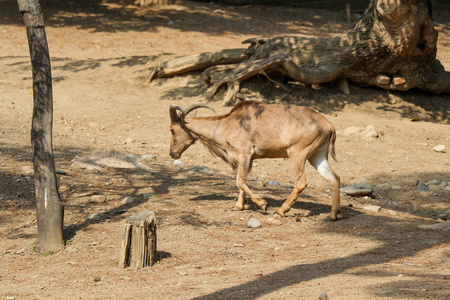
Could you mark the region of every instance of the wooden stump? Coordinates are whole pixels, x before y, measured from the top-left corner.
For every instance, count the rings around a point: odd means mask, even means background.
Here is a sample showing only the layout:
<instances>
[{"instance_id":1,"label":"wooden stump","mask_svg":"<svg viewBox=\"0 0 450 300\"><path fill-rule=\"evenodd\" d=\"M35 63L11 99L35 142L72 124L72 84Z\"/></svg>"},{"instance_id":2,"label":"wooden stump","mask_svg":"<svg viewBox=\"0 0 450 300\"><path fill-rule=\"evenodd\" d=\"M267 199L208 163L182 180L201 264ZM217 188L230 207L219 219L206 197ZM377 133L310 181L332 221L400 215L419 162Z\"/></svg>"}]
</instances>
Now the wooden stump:
<instances>
[{"instance_id":1,"label":"wooden stump","mask_svg":"<svg viewBox=\"0 0 450 300\"><path fill-rule=\"evenodd\" d=\"M122 247L119 264L119 268L124 268L129 266L137 269L152 265L157 261L156 252L156 246L157 242L156 233L156 221L154 213L151 211L144 211L131 215L127 220L124 229L124 234L122 243Z\"/></svg>"}]
</instances>

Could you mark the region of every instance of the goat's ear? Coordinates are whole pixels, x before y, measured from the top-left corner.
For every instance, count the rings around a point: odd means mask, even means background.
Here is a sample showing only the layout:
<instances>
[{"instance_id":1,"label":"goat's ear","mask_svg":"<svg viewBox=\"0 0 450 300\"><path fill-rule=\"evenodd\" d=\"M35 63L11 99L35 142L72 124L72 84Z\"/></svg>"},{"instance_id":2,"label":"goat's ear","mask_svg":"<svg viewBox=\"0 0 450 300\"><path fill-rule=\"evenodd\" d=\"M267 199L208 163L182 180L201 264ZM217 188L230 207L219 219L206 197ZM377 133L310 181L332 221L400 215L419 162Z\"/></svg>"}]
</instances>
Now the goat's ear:
<instances>
[{"instance_id":1,"label":"goat's ear","mask_svg":"<svg viewBox=\"0 0 450 300\"><path fill-rule=\"evenodd\" d=\"M170 110L170 116L171 120L173 123L177 123L179 119L177 111L178 108L179 110L179 107L174 105L171 105Z\"/></svg>"}]
</instances>

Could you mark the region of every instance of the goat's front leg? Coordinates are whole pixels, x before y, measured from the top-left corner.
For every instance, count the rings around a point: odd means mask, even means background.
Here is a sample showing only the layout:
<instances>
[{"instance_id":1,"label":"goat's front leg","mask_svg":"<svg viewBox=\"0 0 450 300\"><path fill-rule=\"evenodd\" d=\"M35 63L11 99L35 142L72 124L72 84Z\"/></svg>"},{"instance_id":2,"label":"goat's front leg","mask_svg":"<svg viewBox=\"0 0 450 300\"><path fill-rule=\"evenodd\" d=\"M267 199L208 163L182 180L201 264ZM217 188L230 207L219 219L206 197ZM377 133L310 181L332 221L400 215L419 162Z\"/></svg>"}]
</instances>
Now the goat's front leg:
<instances>
[{"instance_id":1,"label":"goat's front leg","mask_svg":"<svg viewBox=\"0 0 450 300\"><path fill-rule=\"evenodd\" d=\"M234 206L234 210L240 210L240 211L244 210L246 202L246 195L245 193L241 188L239 194L237 201Z\"/></svg>"},{"instance_id":2,"label":"goat's front leg","mask_svg":"<svg viewBox=\"0 0 450 300\"><path fill-rule=\"evenodd\" d=\"M236 182L237 187L240 189L240 194L237 202L235 205L236 208L242 210L244 209L245 201L245 193L251 198L254 203L258 205L264 212L267 208L267 202L252 192L246 184L247 176L251 167L251 161L247 162L249 163L244 164L240 163L238 167ZM241 199L241 195L243 196Z\"/></svg>"}]
</instances>

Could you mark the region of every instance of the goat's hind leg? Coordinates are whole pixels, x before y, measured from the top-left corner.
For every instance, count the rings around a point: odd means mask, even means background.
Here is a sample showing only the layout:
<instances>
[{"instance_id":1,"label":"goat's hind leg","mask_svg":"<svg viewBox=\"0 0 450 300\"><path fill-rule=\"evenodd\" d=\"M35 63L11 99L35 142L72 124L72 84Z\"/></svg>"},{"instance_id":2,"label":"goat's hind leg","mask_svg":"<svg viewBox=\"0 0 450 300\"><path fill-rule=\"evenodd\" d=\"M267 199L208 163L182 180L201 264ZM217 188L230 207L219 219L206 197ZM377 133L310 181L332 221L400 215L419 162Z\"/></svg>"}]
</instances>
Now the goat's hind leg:
<instances>
[{"instance_id":1,"label":"goat's hind leg","mask_svg":"<svg viewBox=\"0 0 450 300\"><path fill-rule=\"evenodd\" d=\"M315 167L319 173L332 187L332 206L331 211L326 220L329 221L336 221L340 212L340 178L331 168L328 161L328 144L319 150L319 152L309 159L310 164Z\"/></svg>"},{"instance_id":2,"label":"goat's hind leg","mask_svg":"<svg viewBox=\"0 0 450 300\"><path fill-rule=\"evenodd\" d=\"M288 212L296 201L301 192L306 188L307 184L306 177L304 169L306 160L304 153L294 153L294 151L290 151L289 155L291 163L292 172L294 176L295 184L294 189L282 205L281 207L276 210L276 214L278 214L284 217L286 212Z\"/></svg>"}]
</instances>

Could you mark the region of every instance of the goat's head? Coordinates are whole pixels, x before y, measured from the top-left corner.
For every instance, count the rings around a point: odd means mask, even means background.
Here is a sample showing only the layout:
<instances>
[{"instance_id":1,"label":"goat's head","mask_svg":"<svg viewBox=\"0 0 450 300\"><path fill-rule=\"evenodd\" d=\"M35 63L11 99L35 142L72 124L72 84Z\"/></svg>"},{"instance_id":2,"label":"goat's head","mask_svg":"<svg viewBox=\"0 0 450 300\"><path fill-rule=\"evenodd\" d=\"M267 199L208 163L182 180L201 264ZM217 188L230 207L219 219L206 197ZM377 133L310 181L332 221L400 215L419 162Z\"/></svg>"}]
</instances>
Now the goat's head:
<instances>
[{"instance_id":1,"label":"goat's head","mask_svg":"<svg viewBox=\"0 0 450 300\"><path fill-rule=\"evenodd\" d=\"M180 107L175 105L171 105L170 110L170 116L171 120L170 129L172 135L170 149L170 156L175 159L179 159L184 151L188 149L190 145L191 145L195 142L195 138L189 129L187 128L185 118L189 113L196 109L201 108L206 108L210 109L215 112L213 108L205 104L192 104L185 109L181 109ZM176 112L180 110L180 113Z\"/></svg>"}]
</instances>

